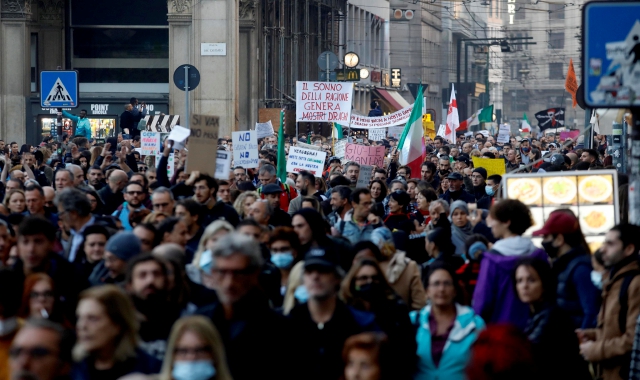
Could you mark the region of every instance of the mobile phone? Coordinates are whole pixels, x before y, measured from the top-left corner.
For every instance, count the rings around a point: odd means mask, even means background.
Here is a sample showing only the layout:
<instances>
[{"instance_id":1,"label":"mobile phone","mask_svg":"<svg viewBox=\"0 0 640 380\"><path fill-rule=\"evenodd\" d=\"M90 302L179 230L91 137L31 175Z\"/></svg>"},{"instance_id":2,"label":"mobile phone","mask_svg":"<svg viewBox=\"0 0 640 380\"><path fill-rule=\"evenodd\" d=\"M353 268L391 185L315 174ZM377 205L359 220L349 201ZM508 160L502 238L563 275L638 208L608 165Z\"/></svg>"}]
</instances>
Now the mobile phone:
<instances>
[{"instance_id":1,"label":"mobile phone","mask_svg":"<svg viewBox=\"0 0 640 380\"><path fill-rule=\"evenodd\" d=\"M117 137L109 137L106 142L110 144L111 144L110 147L109 151L114 155L117 150Z\"/></svg>"},{"instance_id":2,"label":"mobile phone","mask_svg":"<svg viewBox=\"0 0 640 380\"><path fill-rule=\"evenodd\" d=\"M62 152L62 149L60 148L57 149L57 153L59 156Z\"/></svg>"},{"instance_id":3,"label":"mobile phone","mask_svg":"<svg viewBox=\"0 0 640 380\"><path fill-rule=\"evenodd\" d=\"M363 139L356 139L356 142L361 143L363 142Z\"/></svg>"}]
</instances>

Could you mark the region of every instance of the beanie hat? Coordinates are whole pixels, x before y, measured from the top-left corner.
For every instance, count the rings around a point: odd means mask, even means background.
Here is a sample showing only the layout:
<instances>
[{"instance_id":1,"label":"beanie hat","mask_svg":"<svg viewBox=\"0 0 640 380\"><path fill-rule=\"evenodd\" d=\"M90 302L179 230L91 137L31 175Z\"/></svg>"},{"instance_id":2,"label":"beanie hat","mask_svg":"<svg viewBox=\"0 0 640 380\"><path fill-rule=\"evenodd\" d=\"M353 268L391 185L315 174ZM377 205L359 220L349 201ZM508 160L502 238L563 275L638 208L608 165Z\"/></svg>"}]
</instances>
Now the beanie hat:
<instances>
[{"instance_id":1,"label":"beanie hat","mask_svg":"<svg viewBox=\"0 0 640 380\"><path fill-rule=\"evenodd\" d=\"M486 181L487 177L487 170L484 168L480 167L473 169L473 173L479 173Z\"/></svg>"},{"instance_id":2,"label":"beanie hat","mask_svg":"<svg viewBox=\"0 0 640 380\"><path fill-rule=\"evenodd\" d=\"M126 231L124 232L120 232L111 237L108 241L105 247L105 250L111 253L120 259L126 262L133 257L141 253L141 244L139 238L131 232Z\"/></svg>"}]
</instances>

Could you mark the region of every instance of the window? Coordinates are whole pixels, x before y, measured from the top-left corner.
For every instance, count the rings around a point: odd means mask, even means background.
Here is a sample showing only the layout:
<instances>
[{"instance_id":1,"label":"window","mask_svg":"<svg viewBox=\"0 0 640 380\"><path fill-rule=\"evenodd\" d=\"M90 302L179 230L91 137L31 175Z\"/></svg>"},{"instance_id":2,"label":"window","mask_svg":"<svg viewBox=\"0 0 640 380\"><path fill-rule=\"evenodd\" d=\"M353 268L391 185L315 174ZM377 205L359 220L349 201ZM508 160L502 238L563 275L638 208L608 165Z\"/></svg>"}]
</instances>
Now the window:
<instances>
[{"instance_id":1,"label":"window","mask_svg":"<svg viewBox=\"0 0 640 380\"><path fill-rule=\"evenodd\" d=\"M549 63L549 79L556 80L561 79L559 80L564 79L564 74L563 63Z\"/></svg>"},{"instance_id":2,"label":"window","mask_svg":"<svg viewBox=\"0 0 640 380\"><path fill-rule=\"evenodd\" d=\"M565 19L565 5L561 4L549 4L549 19L552 20L561 20Z\"/></svg>"},{"instance_id":3,"label":"window","mask_svg":"<svg viewBox=\"0 0 640 380\"><path fill-rule=\"evenodd\" d=\"M549 34L549 47L552 49L564 49L565 41L565 37L564 32L554 32Z\"/></svg>"}]
</instances>

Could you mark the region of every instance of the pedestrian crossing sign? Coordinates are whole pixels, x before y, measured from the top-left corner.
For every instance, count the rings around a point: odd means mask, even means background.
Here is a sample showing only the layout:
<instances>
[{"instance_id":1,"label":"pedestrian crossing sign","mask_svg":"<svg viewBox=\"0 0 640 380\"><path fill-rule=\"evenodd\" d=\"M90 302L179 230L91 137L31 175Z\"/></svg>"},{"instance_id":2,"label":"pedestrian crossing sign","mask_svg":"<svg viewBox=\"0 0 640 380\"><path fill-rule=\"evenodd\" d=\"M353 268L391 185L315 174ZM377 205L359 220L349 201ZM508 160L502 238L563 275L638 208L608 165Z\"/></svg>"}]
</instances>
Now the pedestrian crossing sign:
<instances>
[{"instance_id":1,"label":"pedestrian crossing sign","mask_svg":"<svg viewBox=\"0 0 640 380\"><path fill-rule=\"evenodd\" d=\"M41 71L40 80L40 95L42 108L74 108L78 107L79 85L77 71Z\"/></svg>"}]
</instances>

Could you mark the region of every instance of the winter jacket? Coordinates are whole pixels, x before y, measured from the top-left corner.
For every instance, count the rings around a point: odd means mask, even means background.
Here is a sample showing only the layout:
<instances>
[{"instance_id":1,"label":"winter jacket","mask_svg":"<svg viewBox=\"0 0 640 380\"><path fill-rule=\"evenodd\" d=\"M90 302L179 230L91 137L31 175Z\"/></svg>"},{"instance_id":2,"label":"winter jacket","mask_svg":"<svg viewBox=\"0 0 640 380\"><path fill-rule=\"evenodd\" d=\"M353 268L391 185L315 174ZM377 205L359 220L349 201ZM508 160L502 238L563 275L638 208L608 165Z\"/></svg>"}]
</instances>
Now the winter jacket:
<instances>
[{"instance_id":1,"label":"winter jacket","mask_svg":"<svg viewBox=\"0 0 640 380\"><path fill-rule=\"evenodd\" d=\"M292 217L294 212L289 211L289 206L292 200L299 196L296 189L286 184L281 183L278 178L277 183L283 191L280 194L280 207L283 211L288 212ZM265 199L265 195L261 193L263 188L261 185L257 190L260 195L262 199Z\"/></svg>"},{"instance_id":2,"label":"winter jacket","mask_svg":"<svg viewBox=\"0 0 640 380\"><path fill-rule=\"evenodd\" d=\"M587 380L591 379L587 364L579 354L579 344L572 319L563 311L554 305L546 304L541 306L531 316L524 331L532 345L534 359L540 378L547 380L562 380L566 379Z\"/></svg>"},{"instance_id":3,"label":"winter jacket","mask_svg":"<svg viewBox=\"0 0 640 380\"><path fill-rule=\"evenodd\" d=\"M559 257L553 264L553 270L557 277L557 305L571 317L574 322L574 328L595 328L597 321L597 316L600 306L600 292L591 281L591 273L592 269L591 258L580 246L574 248L566 254Z\"/></svg>"},{"instance_id":4,"label":"winter jacket","mask_svg":"<svg viewBox=\"0 0 640 380\"><path fill-rule=\"evenodd\" d=\"M338 222L335 227L341 235L343 237L347 239L350 243L354 245L360 241L370 240L371 234L373 230L379 227L382 227L382 224L375 224L367 223L363 226L359 226L356 222L353 221L353 209L345 214L344 221Z\"/></svg>"},{"instance_id":5,"label":"winter jacket","mask_svg":"<svg viewBox=\"0 0 640 380\"><path fill-rule=\"evenodd\" d=\"M544 250L536 248L529 239L518 236L500 240L494 244L492 250L483 254L480 265L480 271L473 297L473 309L488 323L511 323L522 329L526 326L529 315L529 307L520 301L516 294L512 277L517 264L521 258L527 256L544 260L548 260L548 256Z\"/></svg>"},{"instance_id":6,"label":"winter jacket","mask_svg":"<svg viewBox=\"0 0 640 380\"><path fill-rule=\"evenodd\" d=\"M630 354L632 350L637 317L640 313L640 276L635 276L630 283L627 291L628 309L625 324L625 333L621 332L619 325L619 316L620 310L619 295L625 276L640 269L636 255L624 259L612 269L611 274L606 279L603 285L602 304L598 318L598 328L585 330L585 334L595 334L595 341L590 351L591 356L599 365L599 372L604 380L615 380L626 379L629 373Z\"/></svg>"},{"instance_id":7,"label":"winter jacket","mask_svg":"<svg viewBox=\"0 0 640 380\"><path fill-rule=\"evenodd\" d=\"M417 327L416 339L418 347L417 352L419 359L414 380L466 380L465 369L471 357L471 347L476 340L481 330L485 329L485 324L481 317L474 313L472 308L456 304L456 318L452 329L449 334L438 366L435 365L432 354L432 335L429 324L429 316L431 312L431 304L418 311L414 311L410 313L411 322Z\"/></svg>"},{"instance_id":8,"label":"winter jacket","mask_svg":"<svg viewBox=\"0 0 640 380\"><path fill-rule=\"evenodd\" d=\"M397 251L389 261L381 262L380 265L389 283L393 289L409 308L411 310L418 310L425 306L426 302L426 295L421 280L421 272L420 268L415 261L408 259L405 252Z\"/></svg>"},{"instance_id":9,"label":"winter jacket","mask_svg":"<svg viewBox=\"0 0 640 380\"><path fill-rule=\"evenodd\" d=\"M160 372L162 362L148 355L140 349L135 350L136 356L131 358L130 358L123 362L117 362L112 369L108 370L110 378L116 379L132 373L149 374L156 374ZM73 366L71 373L71 380L86 380L96 377L95 370L90 362L90 359L86 358ZM101 374L101 378L105 378L107 374ZM104 372L108 371L100 371Z\"/></svg>"},{"instance_id":10,"label":"winter jacket","mask_svg":"<svg viewBox=\"0 0 640 380\"><path fill-rule=\"evenodd\" d=\"M71 120L76 123L75 135L86 137L87 139L91 139L91 128L90 121L87 117L81 118L72 114L68 113L67 111L63 110L63 116Z\"/></svg>"},{"instance_id":11,"label":"winter jacket","mask_svg":"<svg viewBox=\"0 0 640 380\"><path fill-rule=\"evenodd\" d=\"M444 200L451 204L453 202L457 200L461 200L467 203L474 203L476 202L474 196L467 192L463 190L453 193L449 190L447 190L444 194L440 195L440 199Z\"/></svg>"},{"instance_id":12,"label":"winter jacket","mask_svg":"<svg viewBox=\"0 0 640 380\"><path fill-rule=\"evenodd\" d=\"M290 358L291 346L289 342L290 336L288 332L289 328L285 318L270 309L268 301L260 291L252 290L235 304L232 320L226 318L222 304L218 302L197 310L197 314L209 317L219 332L225 349L228 365L234 380L251 380L265 378L265 369L269 369L271 378L289 378L289 369L284 366L275 365L285 358Z\"/></svg>"},{"instance_id":13,"label":"winter jacket","mask_svg":"<svg viewBox=\"0 0 640 380\"><path fill-rule=\"evenodd\" d=\"M292 362L295 369L290 368L286 370L299 374L297 378L303 378L309 380L336 380L340 378L343 372L342 350L346 339L353 335L369 331L380 331L373 314L352 308L337 300L334 312L330 320L321 326L312 320L307 304L298 305L290 312L288 324L291 328L293 338L292 345L295 349L292 357L278 353L279 358L285 357L288 364ZM255 379L264 377L255 377Z\"/></svg>"}]
</instances>

